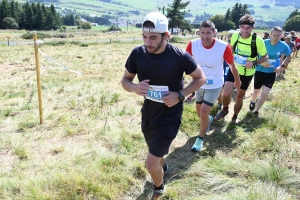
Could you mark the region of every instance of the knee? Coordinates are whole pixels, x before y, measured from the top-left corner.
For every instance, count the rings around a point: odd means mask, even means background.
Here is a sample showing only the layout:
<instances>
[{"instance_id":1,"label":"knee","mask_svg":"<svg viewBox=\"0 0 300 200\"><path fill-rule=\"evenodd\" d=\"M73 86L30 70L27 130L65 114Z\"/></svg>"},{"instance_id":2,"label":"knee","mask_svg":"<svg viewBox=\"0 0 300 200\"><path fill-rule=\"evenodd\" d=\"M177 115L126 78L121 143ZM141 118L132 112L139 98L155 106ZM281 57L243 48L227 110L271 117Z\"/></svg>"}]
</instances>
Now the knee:
<instances>
[{"instance_id":1,"label":"knee","mask_svg":"<svg viewBox=\"0 0 300 200\"><path fill-rule=\"evenodd\" d=\"M268 94L262 93L261 92L260 98L262 99L266 99Z\"/></svg>"},{"instance_id":2,"label":"knee","mask_svg":"<svg viewBox=\"0 0 300 200\"><path fill-rule=\"evenodd\" d=\"M150 160L146 160L146 164L145 162L146 166L146 168L149 173L154 172L152 171L156 171L157 167L158 167L155 162L153 162Z\"/></svg>"},{"instance_id":3,"label":"knee","mask_svg":"<svg viewBox=\"0 0 300 200\"><path fill-rule=\"evenodd\" d=\"M225 99L223 98L227 99L231 97L231 93L230 92L226 92L224 91L222 95L222 99Z\"/></svg>"},{"instance_id":4,"label":"knee","mask_svg":"<svg viewBox=\"0 0 300 200\"><path fill-rule=\"evenodd\" d=\"M236 98L237 103L238 102L242 102L244 97L244 95L237 95Z\"/></svg>"},{"instance_id":5,"label":"knee","mask_svg":"<svg viewBox=\"0 0 300 200\"><path fill-rule=\"evenodd\" d=\"M202 110L200 113L201 119L207 117L208 116L210 112L208 111Z\"/></svg>"}]
</instances>

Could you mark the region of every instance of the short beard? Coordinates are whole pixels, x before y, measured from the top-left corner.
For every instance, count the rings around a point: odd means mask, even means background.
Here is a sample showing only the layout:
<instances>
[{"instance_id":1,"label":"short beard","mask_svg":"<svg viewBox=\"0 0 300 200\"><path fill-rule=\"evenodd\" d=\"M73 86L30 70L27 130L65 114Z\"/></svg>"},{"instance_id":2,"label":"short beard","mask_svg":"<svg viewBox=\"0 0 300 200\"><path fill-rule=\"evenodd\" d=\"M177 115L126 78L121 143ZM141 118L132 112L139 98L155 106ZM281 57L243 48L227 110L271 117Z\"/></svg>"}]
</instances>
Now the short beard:
<instances>
[{"instance_id":1,"label":"short beard","mask_svg":"<svg viewBox=\"0 0 300 200\"><path fill-rule=\"evenodd\" d=\"M160 49L163 43L163 37L160 42L155 49L154 48L153 55L158 49L159 51L159 47Z\"/></svg>"},{"instance_id":2,"label":"short beard","mask_svg":"<svg viewBox=\"0 0 300 200\"><path fill-rule=\"evenodd\" d=\"M162 33L162 38L160 42L154 50L152 54L153 54L157 51L158 51L161 46L162 46L165 33ZM146 45L145 47L147 47Z\"/></svg>"}]
</instances>

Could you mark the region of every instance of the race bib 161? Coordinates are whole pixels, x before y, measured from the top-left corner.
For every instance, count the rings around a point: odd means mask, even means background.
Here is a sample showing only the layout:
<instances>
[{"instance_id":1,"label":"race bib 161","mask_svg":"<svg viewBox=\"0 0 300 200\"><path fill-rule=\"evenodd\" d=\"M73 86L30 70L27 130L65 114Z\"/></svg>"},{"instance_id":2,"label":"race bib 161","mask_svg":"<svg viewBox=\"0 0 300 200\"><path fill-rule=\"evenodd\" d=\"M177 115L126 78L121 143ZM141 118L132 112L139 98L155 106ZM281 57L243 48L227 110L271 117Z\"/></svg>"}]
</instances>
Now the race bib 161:
<instances>
[{"instance_id":1,"label":"race bib 161","mask_svg":"<svg viewBox=\"0 0 300 200\"><path fill-rule=\"evenodd\" d=\"M149 89L147 93L146 99L148 99L156 102L163 103L164 103L162 99L164 96L164 92L170 91L169 90L168 86L164 86L150 85Z\"/></svg>"}]
</instances>

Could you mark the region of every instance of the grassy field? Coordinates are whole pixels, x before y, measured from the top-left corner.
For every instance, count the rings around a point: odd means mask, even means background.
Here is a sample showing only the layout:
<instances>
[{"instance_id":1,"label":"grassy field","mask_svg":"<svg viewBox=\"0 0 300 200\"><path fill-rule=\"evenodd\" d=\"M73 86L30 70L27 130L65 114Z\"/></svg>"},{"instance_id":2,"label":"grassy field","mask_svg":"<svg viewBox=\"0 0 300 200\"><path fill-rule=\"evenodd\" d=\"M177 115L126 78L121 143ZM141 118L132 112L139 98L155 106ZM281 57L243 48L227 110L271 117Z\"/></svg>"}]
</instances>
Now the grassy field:
<instances>
[{"instance_id":1,"label":"grassy field","mask_svg":"<svg viewBox=\"0 0 300 200\"><path fill-rule=\"evenodd\" d=\"M39 49L57 62L73 70L80 71L83 75L78 75L53 64L40 54L43 115L44 122L40 124L34 53L33 45L20 45L14 46L0 45L0 142L0 199L6 200L59 199L112 199L116 200L139 199L148 199L152 191L152 181L145 168L144 161L147 151L143 136L140 130L140 111L143 99L135 94L125 92L120 83L127 57L132 49L142 43L141 41L131 42L114 41L110 43L93 43L86 45L68 42L60 46L41 44ZM190 151L199 129L199 122L194 103L186 103L183 116L183 122L177 137L172 144L170 154L165 158L172 168L171 174L167 179L165 199L196 199L283 200L300 199L300 120L300 98L299 89L300 85L299 58L293 58L287 71L283 78L277 81L262 110L259 118L253 118L248 111L249 95L245 98L245 105L239 116L240 123L235 126L229 123L227 118L224 122L214 122L206 139L205 149L199 154ZM179 42L174 44L184 49L189 39L178 39ZM92 33L91 39L101 39L106 35ZM137 33L127 33L126 37L132 37ZM211 114L217 113L215 107Z\"/></svg>"}]
</instances>

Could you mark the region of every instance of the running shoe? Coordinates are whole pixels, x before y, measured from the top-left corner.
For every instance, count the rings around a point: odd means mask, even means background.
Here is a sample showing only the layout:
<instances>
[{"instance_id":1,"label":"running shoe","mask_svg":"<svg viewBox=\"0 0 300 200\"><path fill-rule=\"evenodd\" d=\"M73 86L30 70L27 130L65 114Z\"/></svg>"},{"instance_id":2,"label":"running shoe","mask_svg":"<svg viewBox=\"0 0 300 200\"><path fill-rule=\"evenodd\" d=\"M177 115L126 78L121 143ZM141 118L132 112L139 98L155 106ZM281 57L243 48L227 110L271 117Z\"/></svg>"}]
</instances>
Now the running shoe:
<instances>
[{"instance_id":1,"label":"running shoe","mask_svg":"<svg viewBox=\"0 0 300 200\"><path fill-rule=\"evenodd\" d=\"M226 112L224 109L222 110L215 116L214 120L217 121L221 120L222 119L228 114L228 109Z\"/></svg>"},{"instance_id":2,"label":"running shoe","mask_svg":"<svg viewBox=\"0 0 300 200\"><path fill-rule=\"evenodd\" d=\"M250 101L249 110L252 111L255 109L255 105L257 101L257 99L253 104L252 100Z\"/></svg>"},{"instance_id":3,"label":"running shoe","mask_svg":"<svg viewBox=\"0 0 300 200\"><path fill-rule=\"evenodd\" d=\"M164 173L164 177L167 176L169 175L167 174L169 174L171 169L170 168L167 164L164 164L163 169Z\"/></svg>"},{"instance_id":4,"label":"running shoe","mask_svg":"<svg viewBox=\"0 0 300 200\"><path fill-rule=\"evenodd\" d=\"M151 200L155 200L158 199L163 196L164 190L165 189L155 190L155 185L154 188L153 194Z\"/></svg>"},{"instance_id":5,"label":"running shoe","mask_svg":"<svg viewBox=\"0 0 300 200\"><path fill-rule=\"evenodd\" d=\"M282 72L282 74L285 74L286 73L285 68Z\"/></svg>"},{"instance_id":6,"label":"running shoe","mask_svg":"<svg viewBox=\"0 0 300 200\"><path fill-rule=\"evenodd\" d=\"M198 152L200 152L203 147L203 140L198 137L197 138L195 142L195 143L191 149L191 151Z\"/></svg>"},{"instance_id":7,"label":"running shoe","mask_svg":"<svg viewBox=\"0 0 300 200\"><path fill-rule=\"evenodd\" d=\"M231 120L231 122L237 124L237 116L233 116Z\"/></svg>"}]
</instances>

